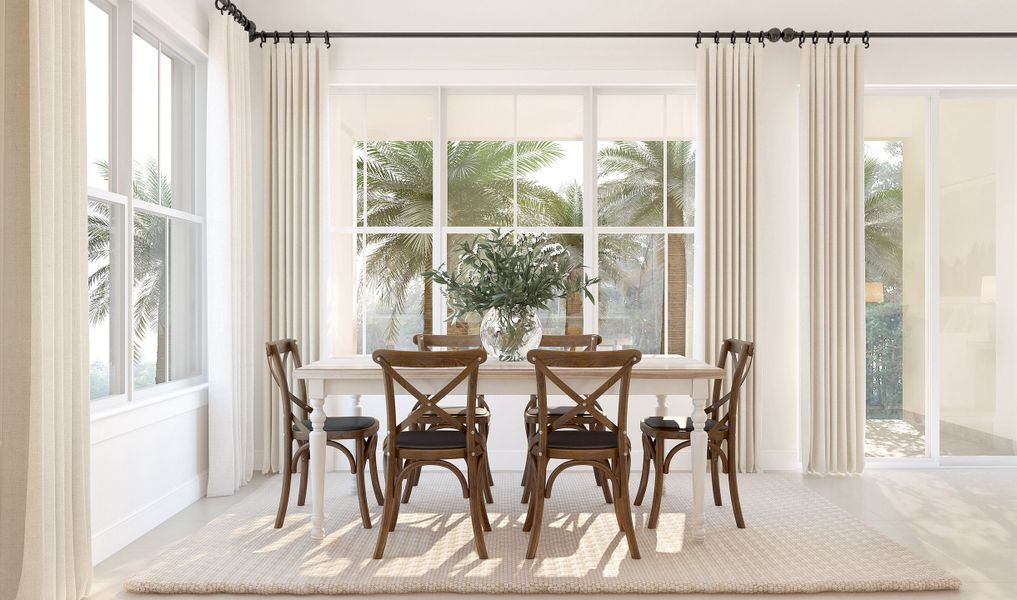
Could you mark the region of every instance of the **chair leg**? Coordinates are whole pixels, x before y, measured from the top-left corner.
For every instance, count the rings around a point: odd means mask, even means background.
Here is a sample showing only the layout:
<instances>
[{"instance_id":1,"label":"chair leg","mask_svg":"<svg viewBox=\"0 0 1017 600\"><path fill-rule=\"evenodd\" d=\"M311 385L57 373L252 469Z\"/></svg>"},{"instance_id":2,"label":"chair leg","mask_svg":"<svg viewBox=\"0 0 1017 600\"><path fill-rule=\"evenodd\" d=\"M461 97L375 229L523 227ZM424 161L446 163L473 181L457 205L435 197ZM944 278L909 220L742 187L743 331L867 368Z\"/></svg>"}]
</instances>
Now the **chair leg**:
<instances>
[{"instance_id":1,"label":"chair leg","mask_svg":"<svg viewBox=\"0 0 1017 600\"><path fill-rule=\"evenodd\" d=\"M653 461L655 474L654 479L654 488L650 514L647 525L648 529L655 529L658 523L662 498L664 472L663 474L664 444L664 440L661 436L654 440L654 452Z\"/></svg>"},{"instance_id":2,"label":"chair leg","mask_svg":"<svg viewBox=\"0 0 1017 600\"><path fill-rule=\"evenodd\" d=\"M524 467L521 480L519 485L525 487L528 483L529 478L530 462L528 457L524 462ZM529 440L533 432L531 424L527 423L524 417L524 431L526 440L525 442L528 446ZM524 494L523 504L527 502Z\"/></svg>"},{"instance_id":3,"label":"chair leg","mask_svg":"<svg viewBox=\"0 0 1017 600\"><path fill-rule=\"evenodd\" d=\"M487 504L493 504L493 475L491 472L486 454L485 454L480 463L480 467L481 471L480 476L480 480L484 501Z\"/></svg>"},{"instance_id":4,"label":"chair leg","mask_svg":"<svg viewBox=\"0 0 1017 600\"><path fill-rule=\"evenodd\" d=\"M595 469L595 473L599 473L601 477L600 485L606 504L613 504L613 498L609 481L609 478L607 477L600 471ZM610 469L610 465L608 464L608 465Z\"/></svg>"},{"instance_id":5,"label":"chair leg","mask_svg":"<svg viewBox=\"0 0 1017 600\"><path fill-rule=\"evenodd\" d=\"M285 462L284 460L282 486L276 520L274 527L277 529L282 528L286 514L290 490L292 475L292 460L289 456ZM292 442L290 445L290 452L292 449Z\"/></svg>"},{"instance_id":6,"label":"chair leg","mask_svg":"<svg viewBox=\"0 0 1017 600\"><path fill-rule=\"evenodd\" d=\"M357 491L363 526L366 529L371 528L371 523L370 514L367 502L365 473L367 456L366 449L367 440L363 437L357 437L354 442L355 450L356 475Z\"/></svg>"},{"instance_id":7,"label":"chair leg","mask_svg":"<svg viewBox=\"0 0 1017 600\"><path fill-rule=\"evenodd\" d=\"M535 473L535 477L532 483L532 501L534 502L532 514L532 518L529 543L526 556L527 560L535 558L542 527L542 516L545 500L545 491L547 462L545 457L538 457Z\"/></svg>"},{"instance_id":8,"label":"chair leg","mask_svg":"<svg viewBox=\"0 0 1017 600\"><path fill-rule=\"evenodd\" d=\"M630 462L626 456L621 456L615 463L615 503L621 523L621 527L626 536L631 558L640 560L640 554L636 538L630 504L630 499L628 485Z\"/></svg>"},{"instance_id":9,"label":"chair leg","mask_svg":"<svg viewBox=\"0 0 1017 600\"><path fill-rule=\"evenodd\" d=\"M393 509L392 519L389 527L389 531L394 531L396 526L400 509L400 504L398 501L400 495L404 494L403 486L406 485L406 493L412 487L410 474L406 478L402 479L397 478L394 480L395 494L397 501L396 505ZM410 464L410 460L407 460L402 463L402 469L397 468L397 472L396 474ZM405 496L408 500L408 495Z\"/></svg>"},{"instance_id":10,"label":"chair leg","mask_svg":"<svg viewBox=\"0 0 1017 600\"><path fill-rule=\"evenodd\" d=\"M708 451L708 460L710 464L713 493L715 504L717 506L722 506L722 500L720 488L718 467L719 455L711 450L712 451Z\"/></svg>"},{"instance_id":11,"label":"chair leg","mask_svg":"<svg viewBox=\"0 0 1017 600\"><path fill-rule=\"evenodd\" d=\"M484 501L481 491L483 484L482 471L484 467L478 459L470 457L467 461L467 475L469 491L470 517L474 535L476 548L479 558L484 559L488 558L484 535L483 519Z\"/></svg>"},{"instance_id":12,"label":"chair leg","mask_svg":"<svg viewBox=\"0 0 1017 600\"><path fill-rule=\"evenodd\" d=\"M640 480L634 505L641 506L647 486L651 459L653 455L653 448L652 439L644 433L642 437L643 449L643 455Z\"/></svg>"},{"instance_id":13,"label":"chair leg","mask_svg":"<svg viewBox=\"0 0 1017 600\"><path fill-rule=\"evenodd\" d=\"M409 502L412 490L415 484L415 482L419 477L420 472L422 471L422 467L414 470L413 472L409 473L406 479L405 488L402 494L401 503L405 504Z\"/></svg>"},{"instance_id":14,"label":"chair leg","mask_svg":"<svg viewBox=\"0 0 1017 600\"><path fill-rule=\"evenodd\" d=\"M397 458L386 456L386 460L385 477L386 481L385 490L385 498L383 516L380 523L378 539L374 555L374 559L382 559L384 552L388 534L390 530L389 524L393 519L393 515L399 504L399 500L395 485L395 477L399 462Z\"/></svg>"},{"instance_id":15,"label":"chair leg","mask_svg":"<svg viewBox=\"0 0 1017 600\"><path fill-rule=\"evenodd\" d=\"M729 438L727 446L728 452L728 475L729 491L731 502L734 512L737 527L741 529L745 528L745 524L741 508L737 484L737 459L735 443L733 439Z\"/></svg>"},{"instance_id":16,"label":"chair leg","mask_svg":"<svg viewBox=\"0 0 1017 600\"><path fill-rule=\"evenodd\" d=\"M304 506L305 504L308 485L309 463L309 452L301 458L299 464L300 481L297 506Z\"/></svg>"},{"instance_id":17,"label":"chair leg","mask_svg":"<svg viewBox=\"0 0 1017 600\"><path fill-rule=\"evenodd\" d=\"M368 455L367 457L370 462L370 468L372 483L376 500L380 507L384 505L384 496L383 491L379 482L379 478L377 464L377 434L371 437L371 441L368 447Z\"/></svg>"},{"instance_id":18,"label":"chair leg","mask_svg":"<svg viewBox=\"0 0 1017 600\"><path fill-rule=\"evenodd\" d=\"M533 481L536 473L536 457L531 454L527 456L527 461L529 468L529 472L531 475L524 493L529 493L526 501L528 505L522 530L525 532L531 532L535 506L535 494L527 492L535 485Z\"/></svg>"}]
</instances>

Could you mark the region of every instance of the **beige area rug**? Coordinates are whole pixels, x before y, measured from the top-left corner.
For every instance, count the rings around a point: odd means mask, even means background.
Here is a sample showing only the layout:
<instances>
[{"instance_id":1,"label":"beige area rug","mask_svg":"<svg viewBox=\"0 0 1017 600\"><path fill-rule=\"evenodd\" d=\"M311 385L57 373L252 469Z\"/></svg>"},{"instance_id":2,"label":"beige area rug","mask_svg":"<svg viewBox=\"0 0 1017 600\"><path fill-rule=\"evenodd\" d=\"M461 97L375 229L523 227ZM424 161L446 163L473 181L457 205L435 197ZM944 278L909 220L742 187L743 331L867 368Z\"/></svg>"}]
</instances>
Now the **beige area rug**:
<instances>
[{"instance_id":1,"label":"beige area rug","mask_svg":"<svg viewBox=\"0 0 1017 600\"><path fill-rule=\"evenodd\" d=\"M739 478L747 529L737 530L729 506L714 507L708 493L706 543L692 542L687 529L691 482L688 474L671 473L658 530L645 529L648 507L634 508L642 560L631 560L613 513L593 483L592 474L576 471L561 476L545 509L544 528L536 561L523 558L528 537L521 531L524 505L519 503L518 474L496 474L495 504L489 509L493 531L486 536L490 559L476 557L465 501L450 474L426 472L409 505L404 505L382 561L371 560L378 529L362 530L355 498L349 494L346 476L331 474L326 488L327 537L320 545L309 540L309 507L291 506L284 529L272 529L279 485L270 482L198 532L164 552L159 559L125 584L127 591L143 593L358 594L451 592L458 593L779 593L921 591L959 588L959 580L911 553L811 491L781 475L747 475ZM380 517L380 508L373 507L374 521Z\"/></svg>"}]
</instances>

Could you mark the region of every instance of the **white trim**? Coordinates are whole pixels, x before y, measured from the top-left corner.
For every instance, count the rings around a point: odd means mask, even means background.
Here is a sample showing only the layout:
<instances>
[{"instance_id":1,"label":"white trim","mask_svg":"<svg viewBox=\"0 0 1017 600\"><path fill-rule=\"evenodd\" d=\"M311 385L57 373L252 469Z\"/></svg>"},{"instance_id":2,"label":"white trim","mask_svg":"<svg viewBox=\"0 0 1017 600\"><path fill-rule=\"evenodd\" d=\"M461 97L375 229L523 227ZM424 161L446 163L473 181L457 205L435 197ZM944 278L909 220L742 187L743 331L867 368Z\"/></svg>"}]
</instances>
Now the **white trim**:
<instances>
[{"instance_id":1,"label":"white trim","mask_svg":"<svg viewBox=\"0 0 1017 600\"><path fill-rule=\"evenodd\" d=\"M204 383L152 396L144 400L127 403L92 414L91 418L92 430L92 444L99 443L166 419L207 406L207 384Z\"/></svg>"},{"instance_id":2,"label":"white trim","mask_svg":"<svg viewBox=\"0 0 1017 600\"><path fill-rule=\"evenodd\" d=\"M114 192L108 190L104 190L100 188L88 187L87 190L87 195L90 200L103 201L122 206L126 206L128 202L127 196Z\"/></svg>"},{"instance_id":3,"label":"white trim","mask_svg":"<svg viewBox=\"0 0 1017 600\"><path fill-rule=\"evenodd\" d=\"M134 199L134 211L141 211L173 219L181 220L202 225L204 225L204 217L200 215L174 208L157 204L142 200Z\"/></svg>"},{"instance_id":4,"label":"white trim","mask_svg":"<svg viewBox=\"0 0 1017 600\"><path fill-rule=\"evenodd\" d=\"M92 536L92 560L94 566L103 561L196 501L204 497L207 484L207 469L111 525L99 531L94 532Z\"/></svg>"}]
</instances>

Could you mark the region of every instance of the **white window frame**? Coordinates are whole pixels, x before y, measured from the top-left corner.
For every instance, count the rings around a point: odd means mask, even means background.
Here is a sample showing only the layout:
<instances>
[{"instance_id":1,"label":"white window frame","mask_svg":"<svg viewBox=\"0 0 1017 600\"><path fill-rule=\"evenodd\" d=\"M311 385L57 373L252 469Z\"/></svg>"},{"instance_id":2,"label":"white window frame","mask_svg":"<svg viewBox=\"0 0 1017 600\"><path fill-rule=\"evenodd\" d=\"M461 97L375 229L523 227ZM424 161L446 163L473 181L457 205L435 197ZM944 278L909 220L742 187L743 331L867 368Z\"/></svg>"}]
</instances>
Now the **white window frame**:
<instances>
[{"instance_id":1,"label":"white window frame","mask_svg":"<svg viewBox=\"0 0 1017 600\"><path fill-rule=\"evenodd\" d=\"M111 285L112 303L110 314L111 340L111 379L116 374L122 393L92 400L90 406L93 416L119 411L132 406L139 407L162 398L171 398L185 390L204 385L207 379L205 288L204 151L205 55L190 45L152 15L129 0L78 0L92 2L110 15L109 116L110 135L109 146L110 181L109 190L87 187L88 201L101 201L119 209L121 217L111 233L117 253L115 280ZM193 224L200 228L194 292L202 308L197 346L200 368L196 375L155 385L139 390L134 389L134 366L130 350L133 340L133 223L136 211L162 216L174 220ZM191 157L186 161L177 159L173 162L181 172L177 183L185 189L192 202L192 212L157 205L133 198L132 97L132 45L135 31L148 40L157 42L157 48L188 66L190 73L184 82L183 99L174 127L181 140L181 157Z\"/></svg>"},{"instance_id":2,"label":"white window frame","mask_svg":"<svg viewBox=\"0 0 1017 600\"><path fill-rule=\"evenodd\" d=\"M582 97L584 110L583 223L582 227L547 227L511 226L520 233L578 234L584 237L584 262L593 277L599 276L598 236L604 234L664 234L664 264L663 349L668 350L668 304L666 296L668 290L667 245L671 234L687 234L692 236L694 256L702 256L701 211L697 201L693 226L667 226L667 204L665 196L662 225L647 227L628 226L622 227L597 225L597 98L601 95L691 95L695 93L694 85L658 86L390 86L383 87L356 85L331 84L330 95L364 95L391 95L430 96L433 100L433 180L435 201L431 227L373 227L356 225L356 203L352 203L354 215L347 215L345 221L354 225L332 226L325 228L330 236L351 235L354 257L358 236L373 233L425 233L432 236L432 266L437 269L448 260L447 238L449 234L485 234L492 228L485 226L447 226L448 205L447 182L447 138L445 128L448 95L573 95ZM705 295L694 293L687 300L692 303L693 320L691 348L701 347L700 338L704 333L700 323ZM432 321L434 333L447 333L447 304L443 294L433 294ZM595 303L583 298L584 332L599 333L599 312ZM694 289L700 285L697 259L693 264ZM595 283L590 289L594 297L599 298L599 286ZM357 336L363 345L366 330L362 327ZM666 109L664 119L664 141L678 141L666 137ZM327 341L323 340L323 352L327 355L330 350ZM322 313L323 326L329 315ZM664 184L666 189L667 175L665 171ZM366 196L357 200L366 203ZM326 280L331 273L323 273Z\"/></svg>"}]
</instances>

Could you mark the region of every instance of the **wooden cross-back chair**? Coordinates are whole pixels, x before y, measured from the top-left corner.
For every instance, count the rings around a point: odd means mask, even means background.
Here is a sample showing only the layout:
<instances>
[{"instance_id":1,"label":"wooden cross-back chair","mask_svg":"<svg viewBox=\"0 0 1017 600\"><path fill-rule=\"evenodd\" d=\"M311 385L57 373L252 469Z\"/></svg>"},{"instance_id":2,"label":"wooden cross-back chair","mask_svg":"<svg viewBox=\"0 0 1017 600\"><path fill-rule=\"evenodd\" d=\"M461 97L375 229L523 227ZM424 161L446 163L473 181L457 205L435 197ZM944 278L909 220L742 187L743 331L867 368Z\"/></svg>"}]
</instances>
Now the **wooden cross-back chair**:
<instances>
[{"instance_id":1,"label":"wooden cross-back chair","mask_svg":"<svg viewBox=\"0 0 1017 600\"><path fill-rule=\"evenodd\" d=\"M482 347L480 335L447 335L422 333L414 335L412 339L413 343L420 351L477 349ZM489 437L491 418L491 411L483 394L478 394L477 399L476 420L478 429L485 438ZM450 427L447 422L433 414L423 413L416 427L420 429L437 429ZM418 485L423 470L417 469L403 493L401 503L408 503L413 489ZM443 406L442 408L457 420L465 421L466 406L459 406ZM489 503L493 502L493 476L488 465L486 465L488 485L484 487L485 502Z\"/></svg>"},{"instance_id":2,"label":"wooden cross-back chair","mask_svg":"<svg viewBox=\"0 0 1017 600\"><path fill-rule=\"evenodd\" d=\"M488 357L483 349L455 351L414 351L376 350L372 359L382 367L388 420L388 435L383 445L385 453L385 508L374 558L379 559L383 557L388 533L395 529L398 517L402 485L425 465L443 466L454 474L462 487L463 498L468 498L477 551L480 558L487 559L483 533L491 530L482 491L488 486L487 471L486 436L479 431L476 416L477 402L478 368ZM448 381L435 394L424 394L402 374L398 369L444 369L453 371ZM467 387L465 419L450 413L439 403L465 382ZM399 419L396 412L396 385L418 401L405 418ZM448 460L461 459L466 462L466 476ZM422 418L428 423L438 421L443 427L421 427Z\"/></svg>"},{"instance_id":3,"label":"wooden cross-back chair","mask_svg":"<svg viewBox=\"0 0 1017 600\"><path fill-rule=\"evenodd\" d=\"M737 426L738 408L742 387L749 373L754 354L754 343L731 338L724 341L719 352L718 367L727 370L729 359L731 363L731 382L727 392L723 394L724 380L714 381L710 405L705 409L707 420L705 426L708 440L707 451L710 468L715 505L722 506L718 466L718 460L728 477L730 497L737 527L744 528L745 524L740 504L737 483ZM641 476L635 503L641 505L646 490L650 465L654 467L654 489L647 528L656 528L659 518L664 474L668 474L671 461L679 451L691 445L692 417L653 416L645 419L640 423L644 450ZM668 453L664 455L664 440L680 440Z\"/></svg>"},{"instance_id":4,"label":"wooden cross-back chair","mask_svg":"<svg viewBox=\"0 0 1017 600\"><path fill-rule=\"evenodd\" d=\"M312 409L308 403L305 383L301 380L296 382L296 394L291 387L288 369L296 369L302 366L297 340L287 338L266 343L266 352L270 374L280 390L280 399L288 425L284 433L284 447L288 449L288 458L283 465L283 480L275 528L282 528L286 514L293 471L300 471L300 483L297 506L304 506L306 497L310 451L309 441L312 424L309 418ZM324 428L328 445L340 451L348 459L352 474L356 475L361 516L364 528L371 527L366 495L365 472L369 463L374 493L378 503L382 505L383 497L377 471L376 447L379 422L373 417L360 416L356 417L326 417ZM354 454L338 442L339 440L353 440ZM295 441L297 445L296 451L292 450Z\"/></svg>"},{"instance_id":5,"label":"wooden cross-back chair","mask_svg":"<svg viewBox=\"0 0 1017 600\"><path fill-rule=\"evenodd\" d=\"M542 335L539 348L575 351L596 351L602 340L602 336L595 334L570 334L565 335ZM536 430L538 420L537 397L534 393L530 398L524 410L524 430L527 441ZM600 426L599 422L586 413L578 414L560 428L583 430L597 430ZM529 480L529 460L524 466L521 483L524 489L521 500L524 504L529 502L530 493ZM594 475L597 485L603 488L605 502L612 503L611 491L603 486L603 479L600 472L594 468ZM549 415L562 415L573 408L567 404L548 407Z\"/></svg>"},{"instance_id":6,"label":"wooden cross-back chair","mask_svg":"<svg viewBox=\"0 0 1017 600\"><path fill-rule=\"evenodd\" d=\"M620 530L625 534L632 559L640 557L635 535L629 499L628 485L631 448L626 432L629 389L632 367L642 359L639 350L624 350L589 352L575 352L536 349L529 352L527 358L536 368L538 421L536 430L528 442L531 494L523 530L531 533L526 558L534 559L538 545L545 498L550 498L554 481L565 469L578 466L591 466L602 474L605 490L611 482L614 509ZM597 376L581 372L588 369L596 369L606 372L600 385L588 394L577 393L563 378L568 378L567 370L586 379ZM575 405L560 415L551 415L548 406L548 387L549 383L566 395ZM613 421L601 407L598 400L617 386L618 414ZM598 423L598 429L571 429L563 427L576 417L585 413ZM548 478L547 471L549 460L560 459L565 461L554 468Z\"/></svg>"}]
</instances>

